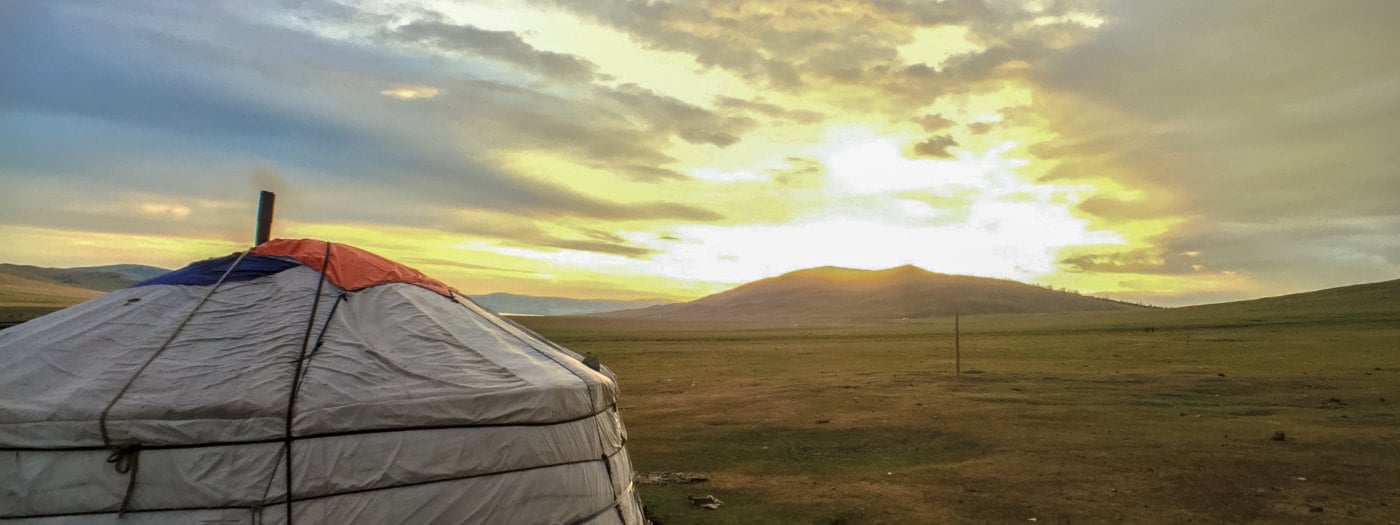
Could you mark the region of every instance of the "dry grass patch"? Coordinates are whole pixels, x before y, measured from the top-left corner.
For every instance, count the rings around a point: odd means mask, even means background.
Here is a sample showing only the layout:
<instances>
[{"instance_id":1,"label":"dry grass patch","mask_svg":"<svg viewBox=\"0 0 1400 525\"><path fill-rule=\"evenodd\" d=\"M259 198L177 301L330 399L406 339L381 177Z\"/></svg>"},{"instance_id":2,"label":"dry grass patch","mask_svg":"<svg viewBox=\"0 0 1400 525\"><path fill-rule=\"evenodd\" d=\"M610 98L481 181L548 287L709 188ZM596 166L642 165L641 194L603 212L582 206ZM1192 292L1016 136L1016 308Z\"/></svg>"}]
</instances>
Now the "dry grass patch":
<instances>
[{"instance_id":1,"label":"dry grass patch","mask_svg":"<svg viewBox=\"0 0 1400 525\"><path fill-rule=\"evenodd\" d=\"M596 354L620 375L630 451L639 470L705 471L712 481L699 485L642 487L643 500L662 523L948 523L1019 522L1270 523L1316 520L1379 523L1400 519L1400 371L1395 364L1400 325L1371 319L1274 324L1211 316L1225 328L1199 317L1166 310L1156 317L1119 315L964 318L964 366L983 373L952 376L951 323L933 322L838 327L675 329L654 323L592 325L591 320L537 318L522 320L576 351ZM719 496L726 504L714 511L692 507L685 495ZM1274 430L1286 430L1287 442L1269 440Z\"/></svg>"}]
</instances>

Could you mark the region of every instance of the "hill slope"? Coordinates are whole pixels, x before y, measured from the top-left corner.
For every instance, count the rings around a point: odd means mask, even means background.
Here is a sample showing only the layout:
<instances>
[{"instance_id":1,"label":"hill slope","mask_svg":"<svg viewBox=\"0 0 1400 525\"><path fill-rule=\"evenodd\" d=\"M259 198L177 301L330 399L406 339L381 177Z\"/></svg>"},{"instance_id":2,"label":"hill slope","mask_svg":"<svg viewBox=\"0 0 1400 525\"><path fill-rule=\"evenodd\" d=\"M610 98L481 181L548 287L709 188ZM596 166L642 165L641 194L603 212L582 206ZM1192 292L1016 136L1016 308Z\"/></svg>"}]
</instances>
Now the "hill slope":
<instances>
[{"instance_id":1,"label":"hill slope","mask_svg":"<svg viewBox=\"0 0 1400 525\"><path fill-rule=\"evenodd\" d=\"M798 271L740 286L734 289L690 302L603 314L610 317L703 321L756 321L803 323L935 317L960 315L1136 310L1144 307L1041 288L1012 281L934 273L912 266L873 271L826 267Z\"/></svg>"},{"instance_id":2,"label":"hill slope","mask_svg":"<svg viewBox=\"0 0 1400 525\"><path fill-rule=\"evenodd\" d=\"M1158 312L1154 317L1167 321L1178 321L1184 324L1326 322L1382 322L1400 325L1400 279L1387 281L1354 285L1259 299L1176 308Z\"/></svg>"},{"instance_id":3,"label":"hill slope","mask_svg":"<svg viewBox=\"0 0 1400 525\"><path fill-rule=\"evenodd\" d=\"M168 272L168 270L154 267L128 264L91 267L65 268L51 268L23 265L0 263L0 273L32 281L49 283L104 292L124 288L143 280Z\"/></svg>"},{"instance_id":4,"label":"hill slope","mask_svg":"<svg viewBox=\"0 0 1400 525\"><path fill-rule=\"evenodd\" d=\"M0 306L19 307L35 307L55 309L70 306L103 294L99 291L40 279L31 279L16 275L0 272Z\"/></svg>"},{"instance_id":5,"label":"hill slope","mask_svg":"<svg viewBox=\"0 0 1400 525\"><path fill-rule=\"evenodd\" d=\"M498 312L507 314L544 315L580 315L646 307L662 304L669 304L673 302L662 299L649 299L625 301L576 299L559 297L547 297L520 295L504 293L469 296L474 302Z\"/></svg>"}]
</instances>

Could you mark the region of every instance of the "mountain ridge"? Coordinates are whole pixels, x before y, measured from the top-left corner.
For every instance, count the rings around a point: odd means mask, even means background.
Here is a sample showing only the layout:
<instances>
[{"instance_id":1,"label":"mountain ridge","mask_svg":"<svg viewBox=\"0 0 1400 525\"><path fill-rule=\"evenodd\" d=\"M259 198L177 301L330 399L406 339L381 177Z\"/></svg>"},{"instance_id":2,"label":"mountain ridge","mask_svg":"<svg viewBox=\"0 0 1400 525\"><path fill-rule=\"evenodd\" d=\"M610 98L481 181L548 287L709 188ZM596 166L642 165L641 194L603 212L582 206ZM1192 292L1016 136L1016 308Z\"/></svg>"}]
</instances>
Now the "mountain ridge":
<instances>
[{"instance_id":1,"label":"mountain ridge","mask_svg":"<svg viewBox=\"0 0 1400 525\"><path fill-rule=\"evenodd\" d=\"M757 320L800 323L929 318L959 315L1135 310L1148 308L1140 305L1053 290L1009 280L931 272L911 264L879 270L864 270L827 266L799 270L749 283L693 301L596 315L607 317L707 321Z\"/></svg>"},{"instance_id":2,"label":"mountain ridge","mask_svg":"<svg viewBox=\"0 0 1400 525\"><path fill-rule=\"evenodd\" d=\"M5 263L0 263L0 273L40 283L49 283L104 292L125 288L143 280L163 274L170 270L150 266L130 264L66 268L55 268Z\"/></svg>"}]
</instances>

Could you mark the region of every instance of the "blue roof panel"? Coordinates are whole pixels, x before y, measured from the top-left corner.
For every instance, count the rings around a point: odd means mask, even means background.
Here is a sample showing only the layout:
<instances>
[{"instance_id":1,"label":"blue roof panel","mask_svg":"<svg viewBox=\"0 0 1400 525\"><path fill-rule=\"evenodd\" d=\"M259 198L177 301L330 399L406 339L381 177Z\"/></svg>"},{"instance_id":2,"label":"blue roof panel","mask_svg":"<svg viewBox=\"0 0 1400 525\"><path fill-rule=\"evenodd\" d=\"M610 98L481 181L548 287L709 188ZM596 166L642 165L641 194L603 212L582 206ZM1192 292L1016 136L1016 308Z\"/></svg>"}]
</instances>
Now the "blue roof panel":
<instances>
[{"instance_id":1,"label":"blue roof panel","mask_svg":"<svg viewBox=\"0 0 1400 525\"><path fill-rule=\"evenodd\" d=\"M241 282L276 273L303 264L295 259L288 257L247 255L239 262L237 253L224 257L195 262L183 268L137 283L134 287L153 285L211 285L217 282L237 260L237 265L228 275L224 282Z\"/></svg>"}]
</instances>

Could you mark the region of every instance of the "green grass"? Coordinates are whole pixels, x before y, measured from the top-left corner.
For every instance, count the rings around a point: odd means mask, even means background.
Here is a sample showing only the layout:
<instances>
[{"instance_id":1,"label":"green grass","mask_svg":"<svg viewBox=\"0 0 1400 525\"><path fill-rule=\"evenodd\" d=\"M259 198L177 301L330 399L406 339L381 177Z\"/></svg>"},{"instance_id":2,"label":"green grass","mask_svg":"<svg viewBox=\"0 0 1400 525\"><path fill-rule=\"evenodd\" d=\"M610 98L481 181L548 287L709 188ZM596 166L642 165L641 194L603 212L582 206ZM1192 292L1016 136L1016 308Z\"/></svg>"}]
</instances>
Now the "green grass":
<instances>
[{"instance_id":1,"label":"green grass","mask_svg":"<svg viewBox=\"0 0 1400 525\"><path fill-rule=\"evenodd\" d=\"M698 439L684 439L672 445L710 459L734 466L737 472L754 475L779 474L803 474L857 476L879 476L893 470L900 470L969 459L977 454L977 443L959 436L948 435L921 428L830 428L825 426L809 427L757 427L731 424L719 425L719 429L702 432ZM677 469L686 466L678 463Z\"/></svg>"},{"instance_id":2,"label":"green grass","mask_svg":"<svg viewBox=\"0 0 1400 525\"><path fill-rule=\"evenodd\" d=\"M623 413L637 470L700 471L712 477L703 485L641 486L643 501L664 525L691 523L921 523L1010 522L1256 523L1400 521L1400 315L1388 300L1354 302L1341 314L1322 305L1229 306L1125 313L975 317L962 319L964 375L953 376L951 320L831 327L753 328L565 318L520 319L573 350L597 355L620 376ZM726 504L713 512L690 505L685 496L718 496ZM1268 439L1275 429L1288 433L1285 443Z\"/></svg>"}]
</instances>

